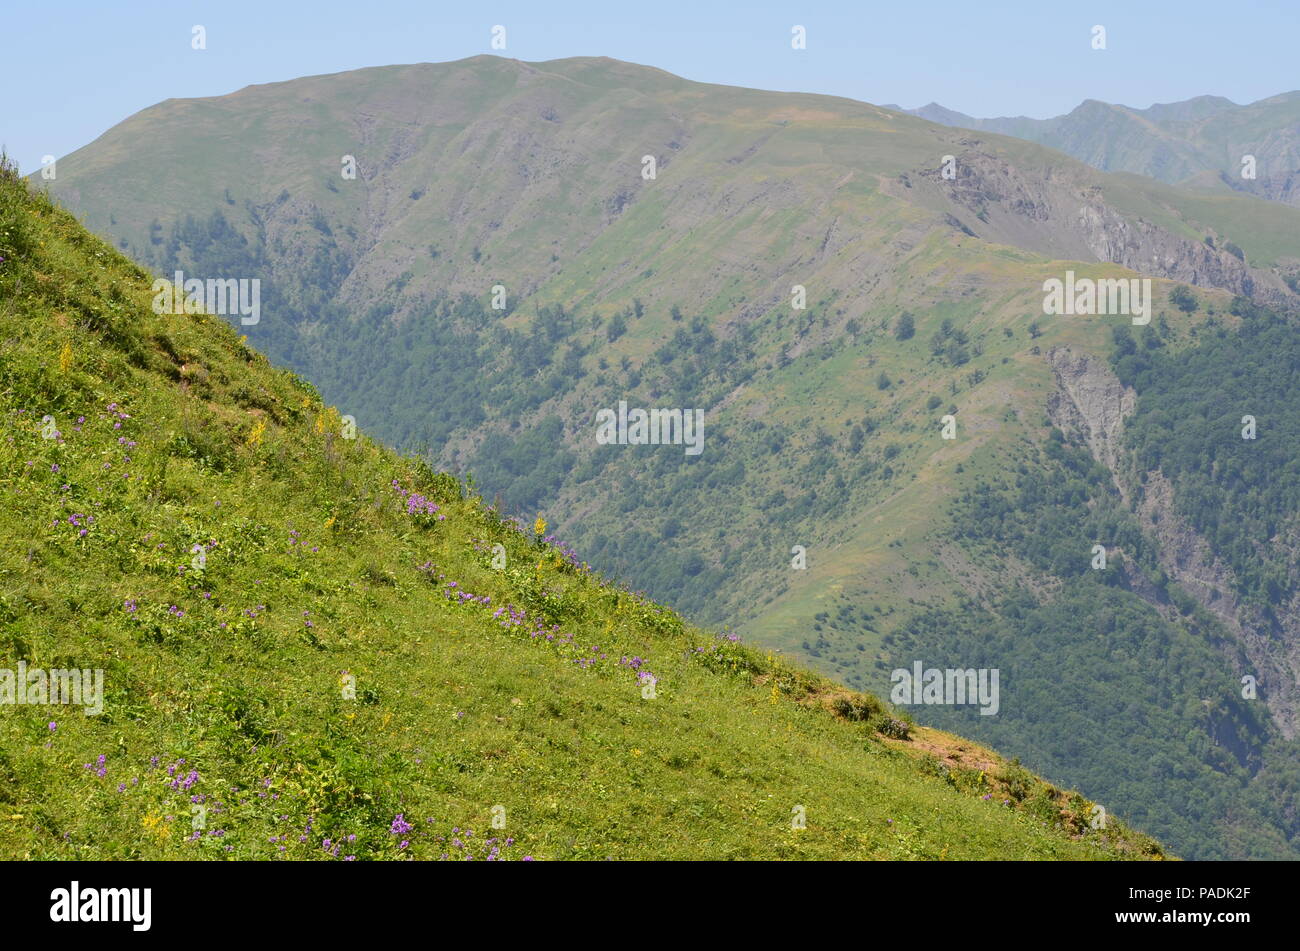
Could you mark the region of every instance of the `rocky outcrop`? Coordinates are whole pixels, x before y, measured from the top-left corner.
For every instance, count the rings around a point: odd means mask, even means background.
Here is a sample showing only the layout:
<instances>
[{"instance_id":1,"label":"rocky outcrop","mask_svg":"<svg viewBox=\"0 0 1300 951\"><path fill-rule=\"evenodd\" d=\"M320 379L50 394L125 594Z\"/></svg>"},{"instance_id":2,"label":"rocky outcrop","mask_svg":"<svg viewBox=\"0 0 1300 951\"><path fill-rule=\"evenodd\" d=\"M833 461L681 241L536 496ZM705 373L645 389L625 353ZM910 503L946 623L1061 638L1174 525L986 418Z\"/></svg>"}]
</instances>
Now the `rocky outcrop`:
<instances>
[{"instance_id":1,"label":"rocky outcrop","mask_svg":"<svg viewBox=\"0 0 1300 951\"><path fill-rule=\"evenodd\" d=\"M1262 177L1255 181L1243 180L1236 176L1226 173L1220 173L1219 179L1230 188L1262 198L1300 207L1300 171L1289 171L1270 176Z\"/></svg>"},{"instance_id":2,"label":"rocky outcrop","mask_svg":"<svg viewBox=\"0 0 1300 951\"><path fill-rule=\"evenodd\" d=\"M1075 217L1075 224L1096 260L1118 264L1137 272L1204 287L1226 290L1238 295L1258 298L1263 301L1280 302L1282 290L1228 252L1211 248L1203 243L1176 236L1141 219L1128 219L1098 200L1080 204Z\"/></svg>"},{"instance_id":3,"label":"rocky outcrop","mask_svg":"<svg viewBox=\"0 0 1300 951\"><path fill-rule=\"evenodd\" d=\"M1074 351L1067 347L1054 347L1047 354L1059 386L1049 399L1048 415L1059 428L1082 439L1095 457L1116 477L1116 487L1126 496L1125 486L1118 477L1120 458L1120 438L1125 420L1137 405L1134 392L1124 386L1102 361L1086 353Z\"/></svg>"},{"instance_id":4,"label":"rocky outcrop","mask_svg":"<svg viewBox=\"0 0 1300 951\"><path fill-rule=\"evenodd\" d=\"M1058 259L1114 263L1144 275L1226 291L1276 305L1295 302L1295 296L1276 273L1251 267L1227 251L1170 231L1110 204L1102 187L1085 166L1062 165L1029 174L992 152L977 139L963 138L955 143L955 177L945 180L940 169L921 171L920 178L938 199L952 206L945 218L957 221L962 230L985 240L1015 245Z\"/></svg>"},{"instance_id":5,"label":"rocky outcrop","mask_svg":"<svg viewBox=\"0 0 1300 951\"><path fill-rule=\"evenodd\" d=\"M1276 621L1238 600L1235 574L1216 555L1208 541L1174 512L1174 487L1159 469L1139 475L1133 472L1121 445L1124 422L1137 405L1134 391L1125 387L1102 359L1065 347L1055 347L1046 354L1058 384L1047 405L1049 417L1062 431L1087 445L1094 458L1107 467L1125 503L1136 513L1147 536L1156 543L1161 567L1175 583L1218 619L1249 662L1260 687L1260 694L1284 738L1293 739L1300 733L1300 600L1278 607ZM1162 608L1164 604L1149 583L1132 585L1134 592Z\"/></svg>"}]
</instances>

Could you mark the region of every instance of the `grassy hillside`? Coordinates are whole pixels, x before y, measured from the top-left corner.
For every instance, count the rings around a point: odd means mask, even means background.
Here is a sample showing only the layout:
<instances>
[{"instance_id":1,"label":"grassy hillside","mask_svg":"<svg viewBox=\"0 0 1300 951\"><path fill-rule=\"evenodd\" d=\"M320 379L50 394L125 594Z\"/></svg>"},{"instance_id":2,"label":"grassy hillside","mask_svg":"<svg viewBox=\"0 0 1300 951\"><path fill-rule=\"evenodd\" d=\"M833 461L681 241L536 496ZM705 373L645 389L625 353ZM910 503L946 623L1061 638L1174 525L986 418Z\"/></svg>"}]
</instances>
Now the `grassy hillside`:
<instances>
[{"instance_id":1,"label":"grassy hillside","mask_svg":"<svg viewBox=\"0 0 1300 951\"><path fill-rule=\"evenodd\" d=\"M0 706L0 854L7 858L804 858L1064 858L1161 856L1160 847L1112 819L1102 832L1090 828L1091 802L1051 787L981 746L907 723L875 701L752 649L685 624L673 613L608 584L547 536L546 517L516 527L453 479L358 436L345 439L339 414L293 373L274 369L218 317L154 315L148 276L6 170L0 176L0 468L0 643L4 667L104 669L104 712L35 705ZM794 807L804 807L807 828L791 829Z\"/></svg>"}]
</instances>

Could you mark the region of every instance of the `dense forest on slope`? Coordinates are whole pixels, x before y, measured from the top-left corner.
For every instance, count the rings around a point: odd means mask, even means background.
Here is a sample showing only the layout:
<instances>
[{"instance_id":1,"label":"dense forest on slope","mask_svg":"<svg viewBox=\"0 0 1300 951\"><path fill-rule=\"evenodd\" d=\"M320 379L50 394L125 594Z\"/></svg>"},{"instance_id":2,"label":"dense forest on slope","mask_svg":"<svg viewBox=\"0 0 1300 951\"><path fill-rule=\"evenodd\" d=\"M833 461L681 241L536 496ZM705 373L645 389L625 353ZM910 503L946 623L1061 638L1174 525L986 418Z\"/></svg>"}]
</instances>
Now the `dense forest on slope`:
<instances>
[{"instance_id":1,"label":"dense forest on slope","mask_svg":"<svg viewBox=\"0 0 1300 951\"><path fill-rule=\"evenodd\" d=\"M1216 554L1232 567L1239 595L1269 614L1288 601L1296 593L1300 500L1300 415L1300 328L1296 319L1239 299L1231 310L1240 325L1232 330L1223 319L1212 319L1199 331L1195 347L1139 349L1126 337L1120 339L1116 369L1122 381L1139 392L1139 411L1127 429L1140 472L1159 469L1176 485L1175 509L1209 540ZM1255 418L1255 438L1242 438L1245 415Z\"/></svg>"},{"instance_id":2,"label":"dense forest on slope","mask_svg":"<svg viewBox=\"0 0 1300 951\"><path fill-rule=\"evenodd\" d=\"M1273 857L1297 857L1292 842L1300 831L1286 807L1252 780L1269 760L1268 742L1276 740L1261 702L1241 699L1238 670L1247 670L1241 658L1234 669L1226 662L1214 621L1164 579L1134 519L1121 506L1108 478L1085 450L1063 444L1058 430L1039 456L1002 486L982 485L955 504L954 523L965 540L991 552L1009 552L1055 582L1049 587L1010 584L991 604L973 600L954 610L921 611L888 638L900 667L922 657L927 665L1000 668L1005 701L997 717L982 717L970 709L934 707L914 710L920 719L1016 749L1030 766L1067 775L1099 801L1133 803L1144 824L1194 858L1225 858L1240 854L1237 839L1249 828L1271 829ZM1110 556L1104 571L1092 568L1094 542L1105 542ZM1285 785L1300 791L1300 768L1284 768ZM1155 604L1130 589L1152 590ZM1217 820L1226 814L1236 816L1231 828Z\"/></svg>"},{"instance_id":3,"label":"dense forest on slope","mask_svg":"<svg viewBox=\"0 0 1300 951\"><path fill-rule=\"evenodd\" d=\"M960 608L919 611L885 639L899 667L921 657L927 665L1000 667L1006 701L996 718L961 708L913 708L919 719L1019 750L1032 767L1065 776L1099 801L1137 803L1142 823L1192 858L1300 857L1300 818L1295 813L1300 777L1294 743L1278 735L1260 698L1244 698L1240 677L1253 669L1216 620L1166 574L1134 514L1124 505L1107 469L1053 427L1046 442L1005 466L1005 478L983 482L959 496L951 508L953 534L989 565L1023 563L1032 571L1004 577L992 597L968 599ZM1298 347L1295 320L1236 300L1231 312L1242 321L1235 331L1213 317L1180 346L1169 339L1168 329L1115 330L1114 362L1120 378L1139 392L1137 408L1126 425L1139 472L1161 467L1176 487L1175 506L1232 561L1244 595L1281 608L1294 558L1269 543L1294 515L1296 422L1284 408L1294 404ZM1268 441L1241 439L1241 417L1253 407L1268 424ZM1107 547L1107 565L1097 568L1093 545Z\"/></svg>"}]
</instances>

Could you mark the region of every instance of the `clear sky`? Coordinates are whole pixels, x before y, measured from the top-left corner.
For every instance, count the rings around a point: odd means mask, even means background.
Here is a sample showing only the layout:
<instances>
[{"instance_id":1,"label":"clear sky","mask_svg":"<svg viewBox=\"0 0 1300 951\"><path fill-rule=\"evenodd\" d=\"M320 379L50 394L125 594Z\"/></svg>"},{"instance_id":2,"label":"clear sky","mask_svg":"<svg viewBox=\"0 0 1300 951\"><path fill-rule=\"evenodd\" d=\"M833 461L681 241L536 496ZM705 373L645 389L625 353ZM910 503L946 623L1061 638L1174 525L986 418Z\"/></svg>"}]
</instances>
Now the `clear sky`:
<instances>
[{"instance_id":1,"label":"clear sky","mask_svg":"<svg viewBox=\"0 0 1300 951\"><path fill-rule=\"evenodd\" d=\"M248 85L369 66L453 60L489 52L492 26L506 26L506 56L532 61L579 55L602 55L659 67L691 79L771 89L819 92L913 108L931 101L977 116L1061 114L1088 97L1140 107L1209 93L1245 103L1300 87L1300 0L987 0L845 0L838 2L599 0L446 3L435 0L319 0L313 1L59 0L10 4L0 18L0 143L26 172L37 168L44 154L61 156L83 145L131 114L165 98L220 95ZM807 29L807 49L791 50L791 28L798 23ZM207 50L191 49L193 25L206 27ZM1107 50L1091 49L1093 26L1106 27Z\"/></svg>"}]
</instances>

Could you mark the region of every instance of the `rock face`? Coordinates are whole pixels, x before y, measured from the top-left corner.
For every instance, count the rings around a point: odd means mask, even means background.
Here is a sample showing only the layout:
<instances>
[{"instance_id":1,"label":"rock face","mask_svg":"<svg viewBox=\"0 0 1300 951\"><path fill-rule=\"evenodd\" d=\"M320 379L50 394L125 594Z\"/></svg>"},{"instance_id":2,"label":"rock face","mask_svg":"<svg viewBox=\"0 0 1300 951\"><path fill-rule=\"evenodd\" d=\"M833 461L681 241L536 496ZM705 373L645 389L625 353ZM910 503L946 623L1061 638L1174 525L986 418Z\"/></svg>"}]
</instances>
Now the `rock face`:
<instances>
[{"instance_id":1,"label":"rock face","mask_svg":"<svg viewBox=\"0 0 1300 951\"><path fill-rule=\"evenodd\" d=\"M1101 202L1091 202L1079 206L1076 220L1080 233L1085 236L1089 249L1098 260L1118 264L1135 271L1195 285L1228 290L1238 295L1278 301L1282 293L1278 287L1258 283L1258 279L1270 277L1255 272L1231 254L1213 249L1202 243L1178 237L1143 220L1129 221Z\"/></svg>"},{"instance_id":2,"label":"rock face","mask_svg":"<svg viewBox=\"0 0 1300 951\"><path fill-rule=\"evenodd\" d=\"M1076 352L1067 347L1054 347L1047 353L1059 387L1049 400L1049 417L1064 431L1082 437L1094 457L1110 470L1121 495L1128 501L1126 486L1118 476L1120 469L1120 439L1125 419L1135 410L1136 394L1121 384L1119 380L1100 360L1085 353Z\"/></svg>"},{"instance_id":3,"label":"rock face","mask_svg":"<svg viewBox=\"0 0 1300 951\"><path fill-rule=\"evenodd\" d=\"M1234 190L1256 195L1267 200L1276 201L1300 207L1300 171L1290 171L1271 176L1264 176L1254 181L1245 181L1226 173L1221 173L1220 180L1226 185Z\"/></svg>"},{"instance_id":4,"label":"rock face","mask_svg":"<svg viewBox=\"0 0 1300 951\"><path fill-rule=\"evenodd\" d=\"M1132 471L1122 446L1123 423L1136 407L1136 393L1123 385L1102 359L1059 346L1047 353L1058 387L1049 400L1047 412L1055 425L1086 444L1094 458L1107 467L1125 503L1136 513L1147 536L1156 542L1160 564L1169 577L1220 621L1252 665L1249 671L1260 682L1260 693L1283 737L1295 739L1300 729L1300 598L1276 609L1277 622L1237 600L1234 572L1217 557L1207 540L1174 512L1174 487L1158 469L1139 475ZM1135 592L1159 605L1150 589L1134 586Z\"/></svg>"},{"instance_id":5,"label":"rock face","mask_svg":"<svg viewBox=\"0 0 1300 951\"><path fill-rule=\"evenodd\" d=\"M1274 304L1296 299L1277 274L1253 268L1228 252L1175 233L1114 207L1086 167L1063 165L1032 176L991 152L977 139L963 139L964 150L956 156L956 178L945 180L938 169L924 172L921 177L938 199L950 202L959 228L981 239L1028 248L1057 259L1111 262L1142 274L1229 292Z\"/></svg>"}]
</instances>

